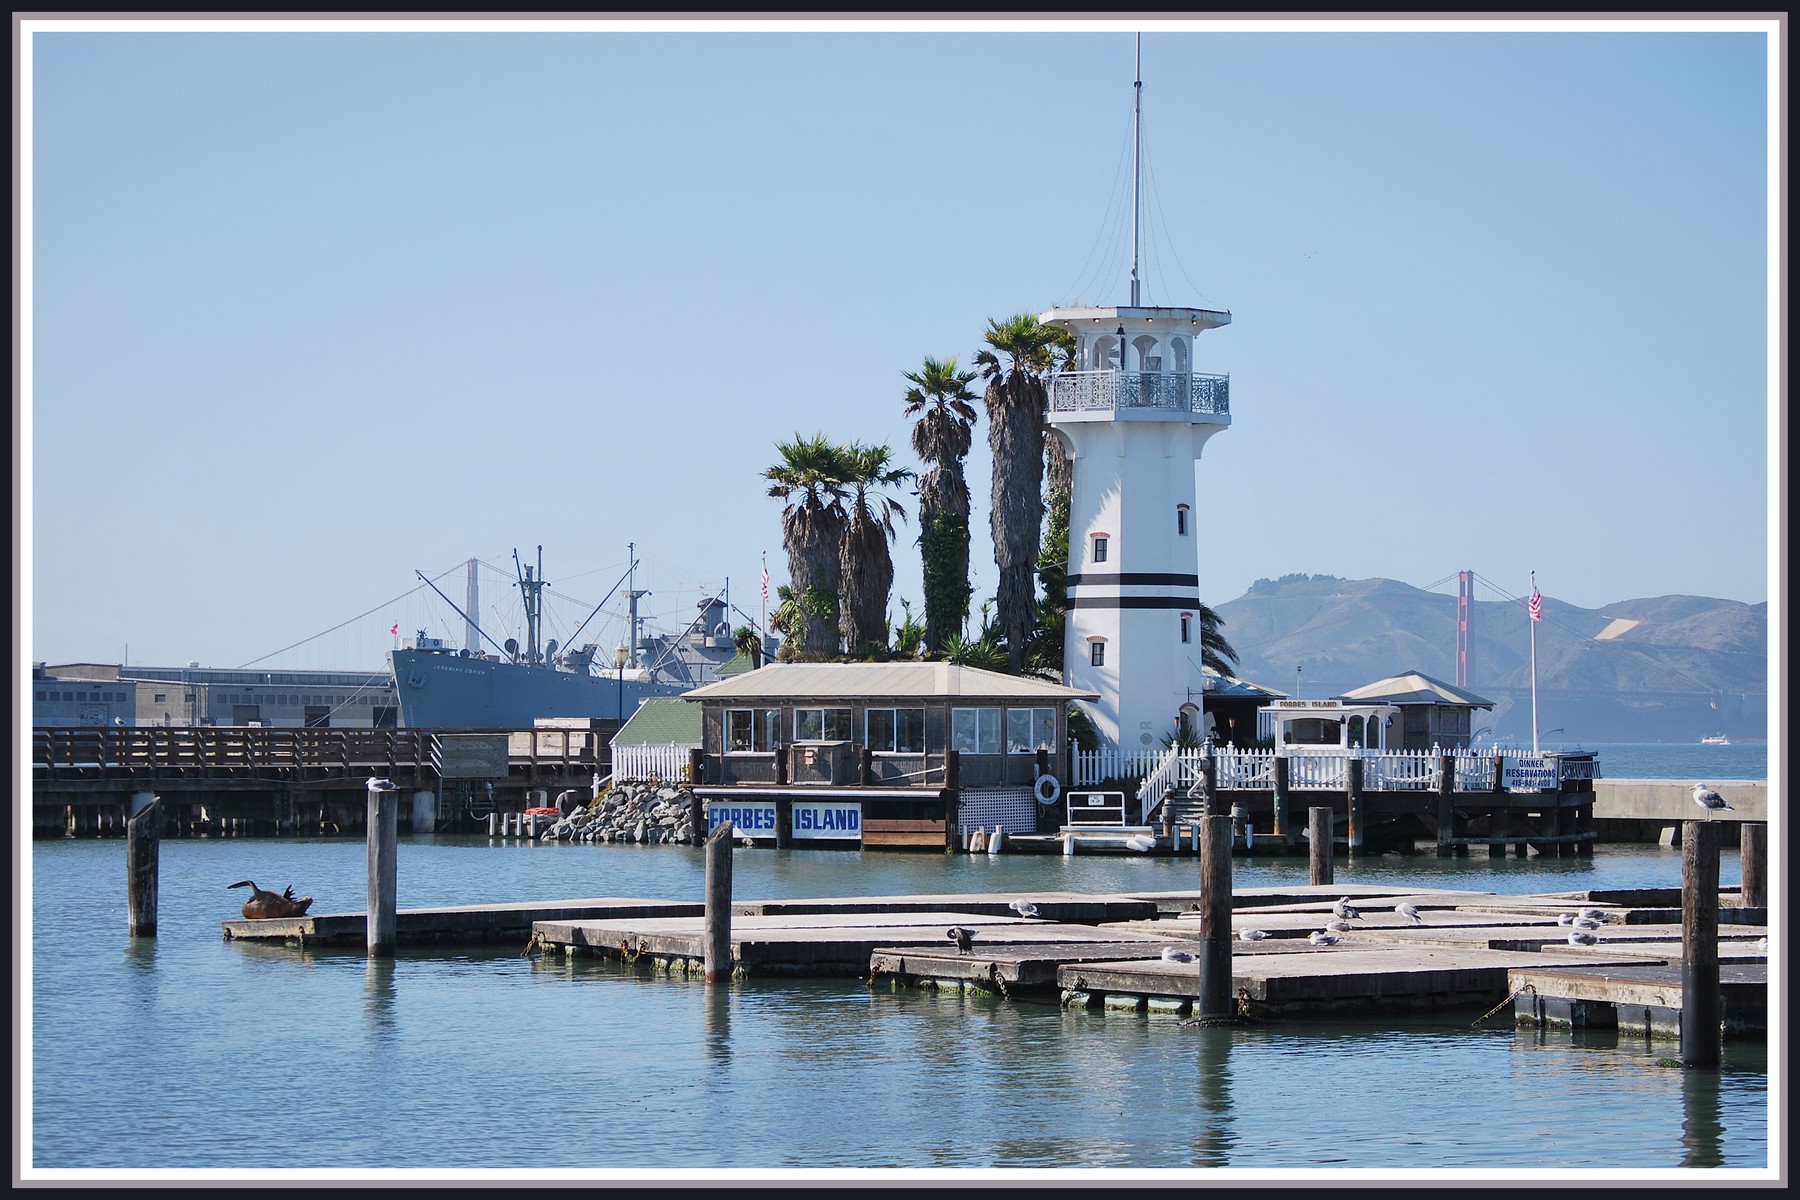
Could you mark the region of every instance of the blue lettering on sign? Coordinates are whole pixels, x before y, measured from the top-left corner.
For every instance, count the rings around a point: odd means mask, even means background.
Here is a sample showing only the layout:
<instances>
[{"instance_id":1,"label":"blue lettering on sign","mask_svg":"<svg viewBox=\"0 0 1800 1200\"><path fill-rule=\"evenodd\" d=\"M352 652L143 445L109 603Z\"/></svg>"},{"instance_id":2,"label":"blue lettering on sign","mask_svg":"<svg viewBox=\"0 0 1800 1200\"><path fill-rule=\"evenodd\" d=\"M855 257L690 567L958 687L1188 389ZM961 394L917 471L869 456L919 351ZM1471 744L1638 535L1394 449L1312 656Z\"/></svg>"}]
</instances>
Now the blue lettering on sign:
<instances>
[{"instance_id":1,"label":"blue lettering on sign","mask_svg":"<svg viewBox=\"0 0 1800 1200\"><path fill-rule=\"evenodd\" d=\"M725 821L730 821L735 829L750 834L773 834L776 829L776 815L774 803L747 803L732 805L713 804L708 807L708 831L716 831Z\"/></svg>"},{"instance_id":2,"label":"blue lettering on sign","mask_svg":"<svg viewBox=\"0 0 1800 1200\"><path fill-rule=\"evenodd\" d=\"M797 803L793 810L794 834L799 837L822 838L860 838L861 807L856 804Z\"/></svg>"}]
</instances>

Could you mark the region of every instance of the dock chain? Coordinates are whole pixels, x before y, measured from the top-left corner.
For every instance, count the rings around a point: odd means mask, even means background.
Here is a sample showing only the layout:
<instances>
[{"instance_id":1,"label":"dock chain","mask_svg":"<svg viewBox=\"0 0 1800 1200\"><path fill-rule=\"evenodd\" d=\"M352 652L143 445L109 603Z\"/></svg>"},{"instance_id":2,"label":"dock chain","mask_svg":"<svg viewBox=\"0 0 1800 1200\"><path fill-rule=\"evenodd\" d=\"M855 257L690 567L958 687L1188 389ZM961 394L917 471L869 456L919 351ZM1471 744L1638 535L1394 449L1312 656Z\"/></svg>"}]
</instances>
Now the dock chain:
<instances>
[{"instance_id":1,"label":"dock chain","mask_svg":"<svg viewBox=\"0 0 1800 1200\"><path fill-rule=\"evenodd\" d=\"M1510 994L1497 1005L1472 1022L1472 1027L1480 1024L1497 1013L1503 1008L1512 1003L1520 996L1526 994L1535 994L1535 986L1527 983L1523 988Z\"/></svg>"}]
</instances>

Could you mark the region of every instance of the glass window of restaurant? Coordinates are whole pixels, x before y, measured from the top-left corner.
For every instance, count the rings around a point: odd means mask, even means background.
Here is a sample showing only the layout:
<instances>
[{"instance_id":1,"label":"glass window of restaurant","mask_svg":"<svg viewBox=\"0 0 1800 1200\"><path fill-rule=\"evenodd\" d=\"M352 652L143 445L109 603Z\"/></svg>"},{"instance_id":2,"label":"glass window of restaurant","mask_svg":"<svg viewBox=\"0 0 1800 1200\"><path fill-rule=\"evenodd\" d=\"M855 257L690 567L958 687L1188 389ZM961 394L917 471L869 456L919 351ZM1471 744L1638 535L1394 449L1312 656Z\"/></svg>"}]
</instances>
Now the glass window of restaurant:
<instances>
[{"instance_id":1,"label":"glass window of restaurant","mask_svg":"<svg viewBox=\"0 0 1800 1200\"><path fill-rule=\"evenodd\" d=\"M904 708L868 708L865 714L865 745L873 752L923 754L925 749L924 710Z\"/></svg>"},{"instance_id":2,"label":"glass window of restaurant","mask_svg":"<svg viewBox=\"0 0 1800 1200\"><path fill-rule=\"evenodd\" d=\"M726 752L772 752L780 740L780 712L775 709L731 709L726 711Z\"/></svg>"},{"instance_id":3,"label":"glass window of restaurant","mask_svg":"<svg viewBox=\"0 0 1800 1200\"><path fill-rule=\"evenodd\" d=\"M795 712L794 737L796 741L837 741L850 740L852 736L851 713L846 709L814 708L797 708Z\"/></svg>"},{"instance_id":4,"label":"glass window of restaurant","mask_svg":"<svg viewBox=\"0 0 1800 1200\"><path fill-rule=\"evenodd\" d=\"M1009 753L1031 753L1038 749L1055 749L1056 709L1049 707L1028 708L1008 708L1007 713L1007 748Z\"/></svg>"},{"instance_id":5,"label":"glass window of restaurant","mask_svg":"<svg viewBox=\"0 0 1800 1200\"><path fill-rule=\"evenodd\" d=\"M963 753L982 754L998 754L1002 752L1001 733L1001 710L997 707L978 708L953 708L951 714L951 748Z\"/></svg>"}]
</instances>

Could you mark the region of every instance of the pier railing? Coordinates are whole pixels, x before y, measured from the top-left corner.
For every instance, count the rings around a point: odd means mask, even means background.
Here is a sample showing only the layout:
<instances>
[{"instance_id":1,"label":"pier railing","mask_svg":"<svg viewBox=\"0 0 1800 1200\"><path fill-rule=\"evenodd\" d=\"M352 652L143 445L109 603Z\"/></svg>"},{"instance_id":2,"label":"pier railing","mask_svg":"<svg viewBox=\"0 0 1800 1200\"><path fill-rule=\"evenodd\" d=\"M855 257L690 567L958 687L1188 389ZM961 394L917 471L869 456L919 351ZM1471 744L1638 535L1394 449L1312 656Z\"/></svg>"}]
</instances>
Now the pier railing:
<instances>
[{"instance_id":1,"label":"pier railing","mask_svg":"<svg viewBox=\"0 0 1800 1200\"><path fill-rule=\"evenodd\" d=\"M1369 791L1436 791L1441 785L1440 758L1450 758L1454 792L1484 792L1493 789L1499 755L1460 747L1452 750L1362 751L1357 755L1364 764L1363 789ZM1152 805L1170 787L1183 788L1199 777L1203 753L1199 749L1126 751L1105 749L1072 753L1073 787L1086 787L1110 780L1139 780ZM1214 766L1220 790L1266 790L1274 787L1276 750L1225 748L1214 749ZM1348 753L1287 753L1289 787L1296 790L1343 791L1348 785ZM1592 780L1598 774L1593 757L1584 755L1559 755L1558 778L1562 781ZM1501 757L1534 758L1530 754L1502 750Z\"/></svg>"},{"instance_id":2,"label":"pier railing","mask_svg":"<svg viewBox=\"0 0 1800 1200\"><path fill-rule=\"evenodd\" d=\"M1051 412L1072 412L1098 410L1158 410L1222 416L1229 415L1229 375L1122 371L1108 370L1058 372L1049 379L1049 408Z\"/></svg>"}]
</instances>

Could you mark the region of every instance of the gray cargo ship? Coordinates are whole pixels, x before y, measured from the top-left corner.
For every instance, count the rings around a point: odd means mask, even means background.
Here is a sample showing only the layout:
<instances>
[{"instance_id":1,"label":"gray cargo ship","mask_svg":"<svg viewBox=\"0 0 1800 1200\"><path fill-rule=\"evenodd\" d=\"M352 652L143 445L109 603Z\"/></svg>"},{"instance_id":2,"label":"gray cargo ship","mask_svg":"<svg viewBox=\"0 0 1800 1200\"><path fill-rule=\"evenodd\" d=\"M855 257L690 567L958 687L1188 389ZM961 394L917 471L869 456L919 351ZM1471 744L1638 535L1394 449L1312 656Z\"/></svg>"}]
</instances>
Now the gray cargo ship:
<instances>
[{"instance_id":1,"label":"gray cargo ship","mask_svg":"<svg viewBox=\"0 0 1800 1200\"><path fill-rule=\"evenodd\" d=\"M595 661L600 647L592 642L561 650L554 638L542 644L541 546L537 568L515 562L525 619L525 640L494 643L469 614L478 611L474 564L470 564L468 611L456 605L421 573L420 577L464 619L470 632L470 646L458 649L422 630L389 653L403 727L419 729L529 729L539 717L581 717L623 722L647 697L679 695L718 678L719 670L737 657L727 600L714 596L700 601L698 615L679 635L640 633L636 601L645 594L629 586L636 561L589 618L598 613L622 585L627 587L630 633L603 661Z\"/></svg>"}]
</instances>

